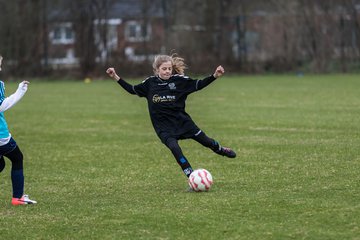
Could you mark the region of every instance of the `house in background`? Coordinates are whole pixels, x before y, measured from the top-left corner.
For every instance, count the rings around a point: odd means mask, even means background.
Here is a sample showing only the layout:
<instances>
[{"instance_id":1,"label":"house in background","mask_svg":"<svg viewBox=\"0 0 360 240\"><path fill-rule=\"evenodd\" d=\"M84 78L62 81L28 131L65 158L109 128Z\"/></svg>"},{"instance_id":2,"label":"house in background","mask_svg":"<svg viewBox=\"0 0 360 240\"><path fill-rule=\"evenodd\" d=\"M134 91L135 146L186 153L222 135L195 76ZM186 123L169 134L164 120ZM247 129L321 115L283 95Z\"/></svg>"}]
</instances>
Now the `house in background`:
<instances>
[{"instance_id":1,"label":"house in background","mask_svg":"<svg viewBox=\"0 0 360 240\"><path fill-rule=\"evenodd\" d=\"M78 64L78 60L75 56L75 51L74 47L75 39L75 34L72 28L72 22L61 22L52 25L49 34L49 50L48 63L54 67L61 66L68 66L70 67Z\"/></svg>"},{"instance_id":2,"label":"house in background","mask_svg":"<svg viewBox=\"0 0 360 240\"><path fill-rule=\"evenodd\" d=\"M151 1L131 0L127 1L114 1L105 14L95 13L100 16L93 20L94 39L96 62L105 63L110 59L121 59L121 61L140 62L147 58L152 59L153 55L167 51L174 46L188 50L189 57L193 57L199 64L204 64L198 59L204 59L206 54L215 56L214 52L221 52L221 58L236 67L244 63L251 67L255 66L254 71L258 72L262 69L269 70L290 70L300 64L311 62L324 62L331 64L330 60L343 59L357 59L359 55L359 28L357 23L360 17L360 5L356 4L353 13L347 13L341 4L331 12L315 11L310 19L300 5L297 11L291 13L272 9L254 10L242 15L235 9L233 13L221 17L223 25L219 26L210 21L213 25L209 27L205 21L180 21L190 15L178 11L173 24L168 24L167 13L164 9L165 0L154 0L147 6L143 4ZM49 21L49 40L47 58L48 63L55 68L73 67L80 65L75 48L76 34L70 13L53 10L53 20ZM195 53L199 46L206 46L205 53ZM214 44L208 47L207 42L217 42L220 38L219 44ZM165 46L167 41L171 42L171 46ZM182 13L185 17L179 18Z\"/></svg>"},{"instance_id":3,"label":"house in background","mask_svg":"<svg viewBox=\"0 0 360 240\"><path fill-rule=\"evenodd\" d=\"M106 18L98 18L93 21L95 43L96 49L97 62L103 62L110 57L115 55L127 61L137 62L145 60L146 58L160 52L161 53L164 33L162 8L160 7L161 1L155 0L148 8L144 9L141 1L123 1L115 2L109 9ZM75 49L76 33L74 30L74 23L70 21L71 14L56 12L51 17L52 21L49 21L49 30L48 35L49 39L48 54L48 63L55 68L60 68L73 67L79 65L79 59L77 58Z\"/></svg>"}]
</instances>

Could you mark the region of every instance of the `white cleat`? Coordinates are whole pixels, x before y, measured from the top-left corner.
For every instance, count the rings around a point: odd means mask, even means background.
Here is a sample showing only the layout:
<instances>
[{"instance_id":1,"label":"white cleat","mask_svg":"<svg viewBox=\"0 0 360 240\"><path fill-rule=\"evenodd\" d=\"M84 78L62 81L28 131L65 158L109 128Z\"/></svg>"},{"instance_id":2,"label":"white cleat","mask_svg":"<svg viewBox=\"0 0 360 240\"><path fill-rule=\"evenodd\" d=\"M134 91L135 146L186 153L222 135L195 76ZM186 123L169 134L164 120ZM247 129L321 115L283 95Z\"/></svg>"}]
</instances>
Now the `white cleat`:
<instances>
[{"instance_id":1,"label":"white cleat","mask_svg":"<svg viewBox=\"0 0 360 240\"><path fill-rule=\"evenodd\" d=\"M35 204L38 203L34 200L29 199L29 196L24 194L21 198L12 198L12 205L22 205L31 204Z\"/></svg>"}]
</instances>

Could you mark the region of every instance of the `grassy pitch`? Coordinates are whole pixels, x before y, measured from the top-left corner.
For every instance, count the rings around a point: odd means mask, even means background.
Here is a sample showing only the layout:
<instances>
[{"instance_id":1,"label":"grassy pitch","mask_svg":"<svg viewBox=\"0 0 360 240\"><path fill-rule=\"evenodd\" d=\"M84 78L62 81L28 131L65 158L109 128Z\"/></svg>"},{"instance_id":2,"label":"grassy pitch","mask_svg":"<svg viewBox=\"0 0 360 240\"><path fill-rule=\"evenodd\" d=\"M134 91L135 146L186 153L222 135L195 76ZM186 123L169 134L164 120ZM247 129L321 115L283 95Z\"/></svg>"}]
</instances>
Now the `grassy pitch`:
<instances>
[{"instance_id":1,"label":"grassy pitch","mask_svg":"<svg viewBox=\"0 0 360 240\"><path fill-rule=\"evenodd\" d=\"M145 100L128 94L111 80L88 83L78 82L32 82L26 95L16 106L5 113L11 132L25 155L25 188L30 197L38 201L38 205L14 207L10 205L11 190L10 173L11 163L6 159L7 166L0 176L0 239L232 239L359 239L360 233L360 92L360 75L330 75L326 76L259 76L223 77L201 91L188 97L187 110L202 130L225 146L233 147L239 156L234 159L227 159L215 154L191 140L180 141L185 154L194 168L207 168L215 178L213 188L208 193L188 193L186 179L170 152L159 141L151 125ZM8 95L16 89L16 83L6 84Z\"/></svg>"}]
</instances>

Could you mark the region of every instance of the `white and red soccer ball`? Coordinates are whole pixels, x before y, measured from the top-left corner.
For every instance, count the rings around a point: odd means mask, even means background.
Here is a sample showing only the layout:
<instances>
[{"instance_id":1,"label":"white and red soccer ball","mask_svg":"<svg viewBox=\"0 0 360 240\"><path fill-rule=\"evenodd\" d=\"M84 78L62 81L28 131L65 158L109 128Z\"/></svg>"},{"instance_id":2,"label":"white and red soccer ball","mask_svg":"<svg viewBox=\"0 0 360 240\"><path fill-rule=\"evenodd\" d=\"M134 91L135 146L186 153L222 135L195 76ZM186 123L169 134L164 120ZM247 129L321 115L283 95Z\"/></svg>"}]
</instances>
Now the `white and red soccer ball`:
<instances>
[{"instance_id":1,"label":"white and red soccer ball","mask_svg":"<svg viewBox=\"0 0 360 240\"><path fill-rule=\"evenodd\" d=\"M196 169L198 170L194 170L189 177L188 181L189 185L194 191L198 192L209 191L213 183L213 179L211 174L210 173L210 172L205 169Z\"/></svg>"}]
</instances>

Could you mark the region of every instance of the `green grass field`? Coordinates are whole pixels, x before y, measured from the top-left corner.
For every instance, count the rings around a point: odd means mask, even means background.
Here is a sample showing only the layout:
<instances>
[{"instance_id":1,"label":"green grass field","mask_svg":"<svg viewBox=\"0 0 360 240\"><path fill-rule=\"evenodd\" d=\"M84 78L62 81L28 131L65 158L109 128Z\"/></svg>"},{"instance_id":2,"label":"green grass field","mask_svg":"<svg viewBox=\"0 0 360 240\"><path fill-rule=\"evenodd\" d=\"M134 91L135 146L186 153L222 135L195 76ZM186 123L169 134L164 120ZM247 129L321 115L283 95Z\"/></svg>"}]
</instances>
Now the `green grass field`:
<instances>
[{"instance_id":1,"label":"green grass field","mask_svg":"<svg viewBox=\"0 0 360 240\"><path fill-rule=\"evenodd\" d=\"M150 121L145 100L128 94L112 81L97 81L87 84L80 82L32 82L27 93L20 103L5 113L12 134L25 155L25 192L38 201L38 205L15 207L11 206L10 160L0 176L0 238L4 239L337 239L360 239L360 75L331 75L327 76L258 76L224 77L203 90L190 96L187 103L187 111L206 134L237 150L238 158L227 159L215 154L191 140L180 141L185 154L194 168L206 168L212 173L214 180L213 188L207 193L187 193L187 180L171 154L156 136ZM6 90L8 96L16 89L17 84L9 83Z\"/></svg>"}]
</instances>

